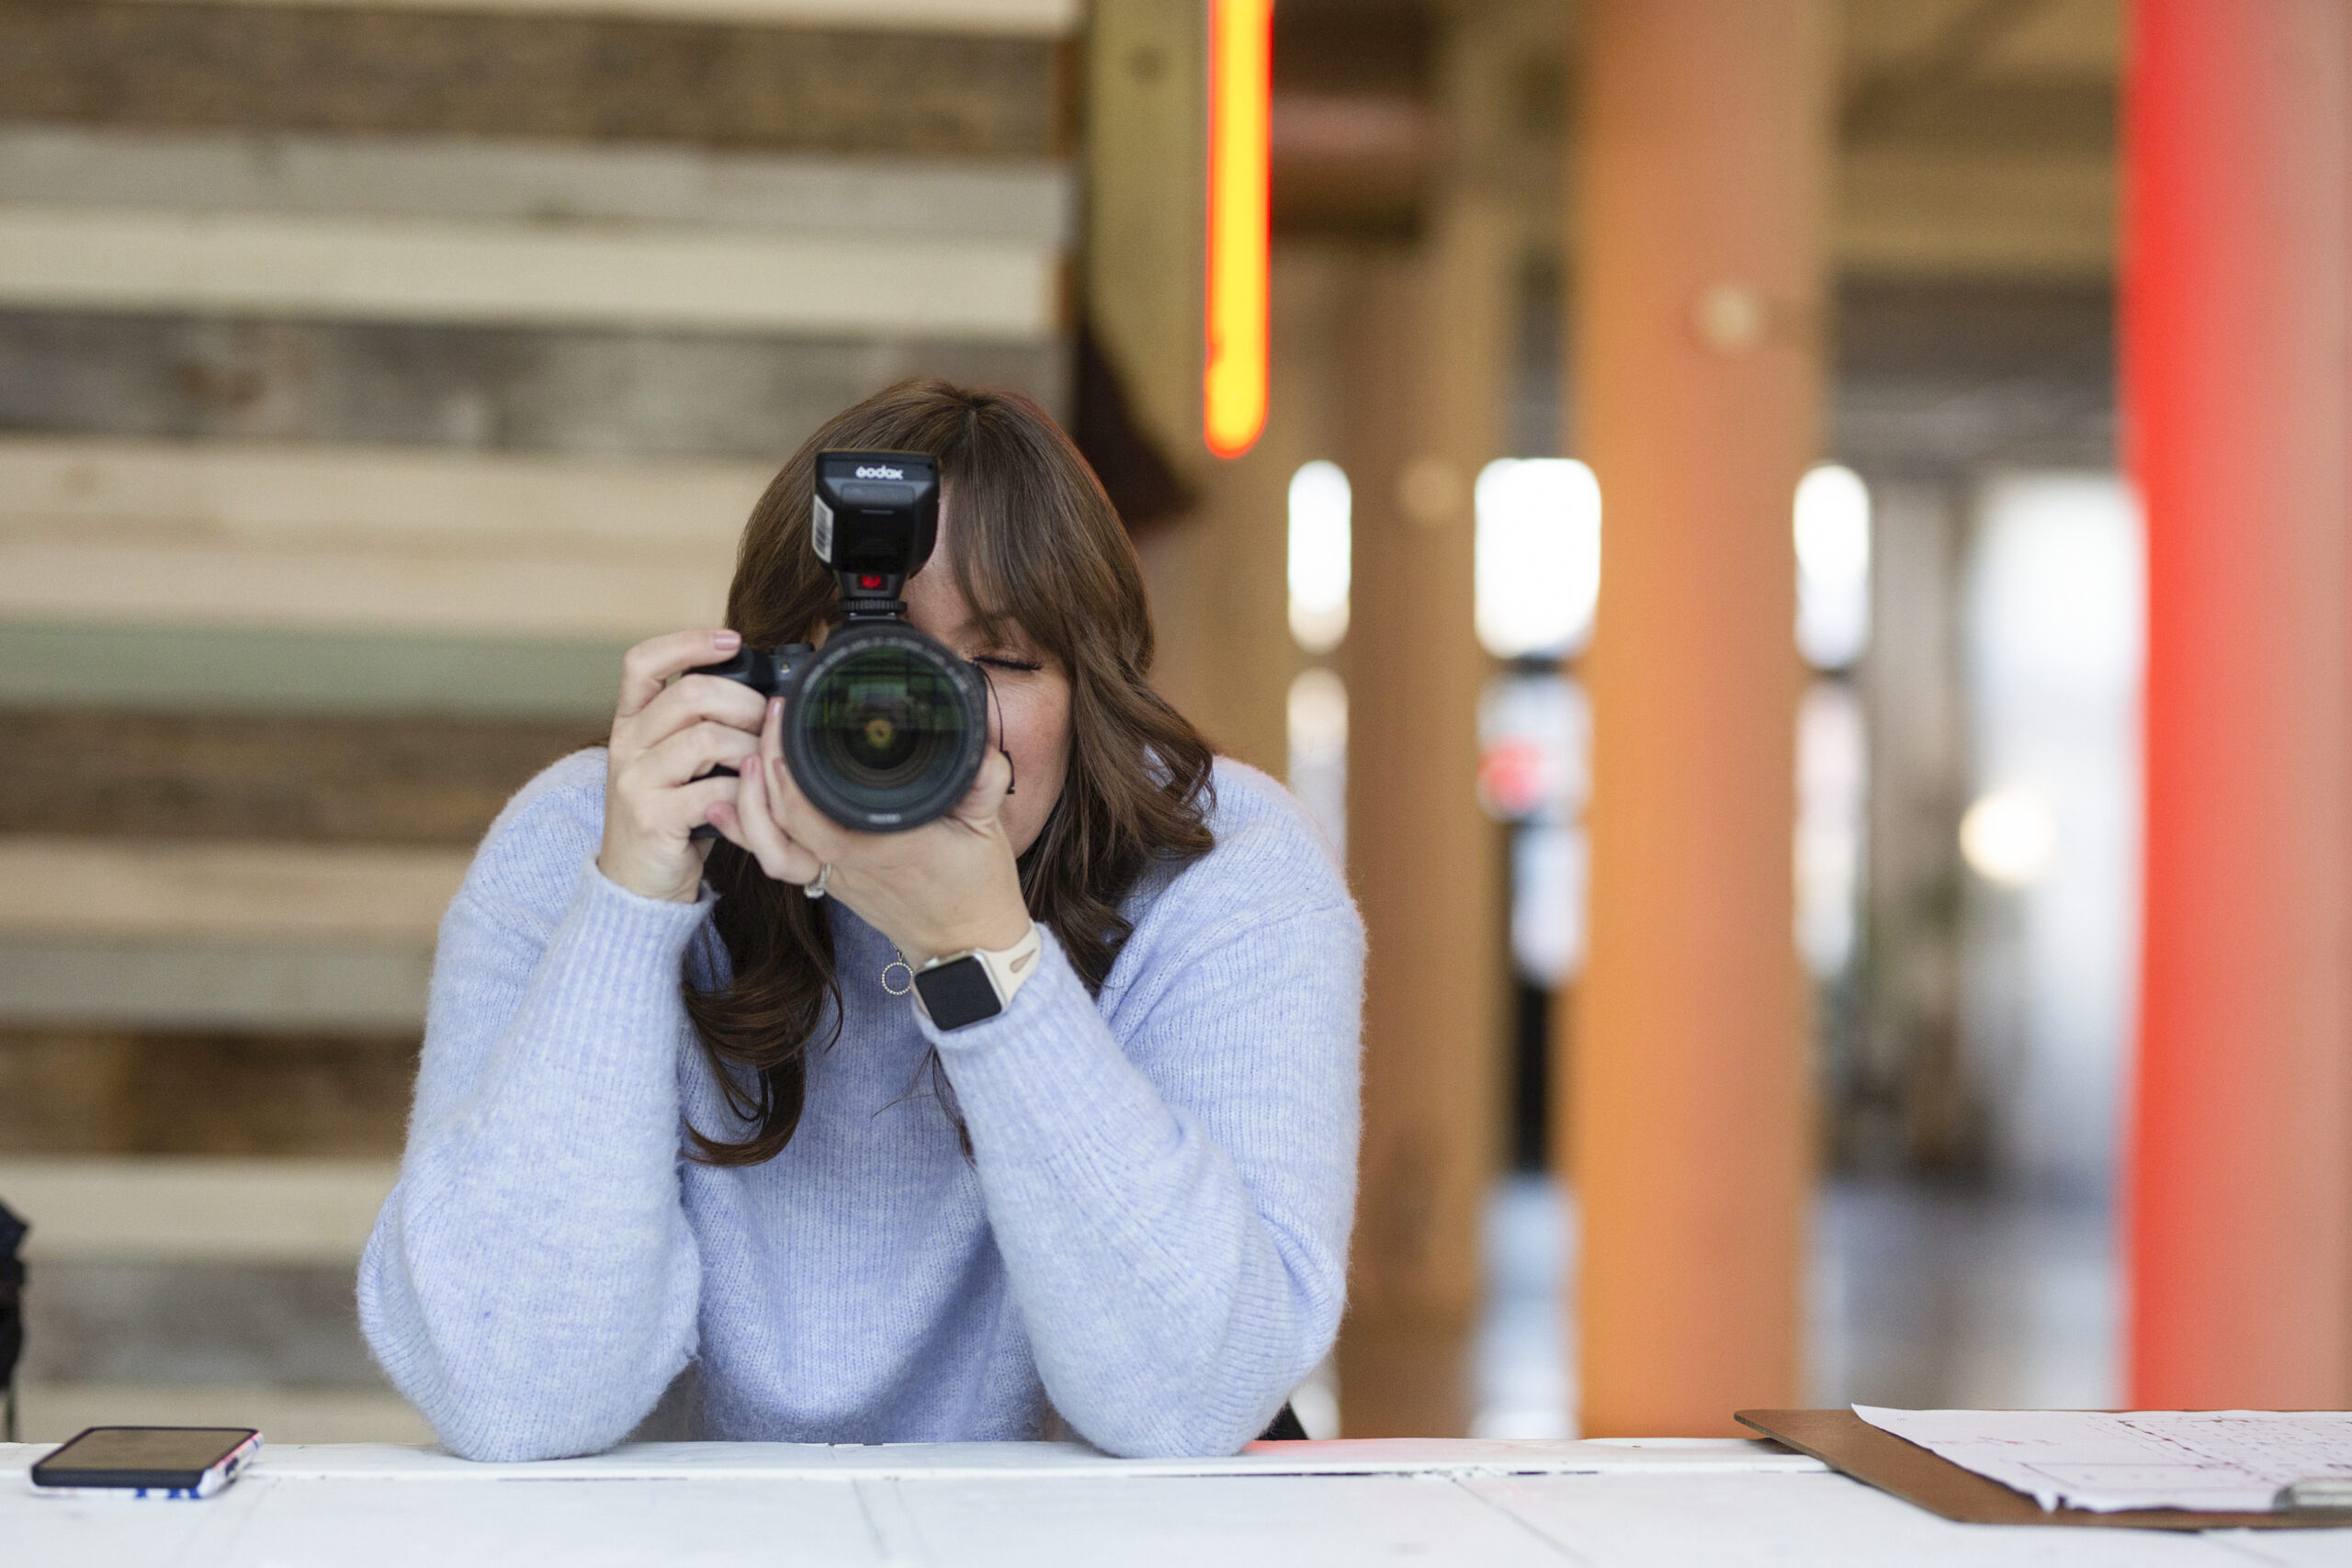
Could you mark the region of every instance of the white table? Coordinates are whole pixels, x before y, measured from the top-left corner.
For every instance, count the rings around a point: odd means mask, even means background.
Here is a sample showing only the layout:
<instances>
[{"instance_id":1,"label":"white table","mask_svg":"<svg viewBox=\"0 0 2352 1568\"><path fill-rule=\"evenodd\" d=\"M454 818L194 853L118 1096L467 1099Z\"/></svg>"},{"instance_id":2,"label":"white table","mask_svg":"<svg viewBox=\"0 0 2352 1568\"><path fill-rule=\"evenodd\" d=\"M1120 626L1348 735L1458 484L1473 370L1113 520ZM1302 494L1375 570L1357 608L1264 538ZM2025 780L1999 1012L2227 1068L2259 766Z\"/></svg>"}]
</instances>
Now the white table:
<instances>
[{"instance_id":1,"label":"white table","mask_svg":"<svg viewBox=\"0 0 2352 1568\"><path fill-rule=\"evenodd\" d=\"M1418 1441L1290 1444L1217 1461L1121 1461L1075 1445L638 1445L590 1459L481 1466L425 1450L368 1445L266 1448L248 1474L218 1497L197 1503L38 1498L25 1473L43 1446L0 1444L0 1562L6 1568L428 1564L435 1568L689 1564L1144 1568L1362 1568L1368 1564L1590 1565L1597 1568L1768 1563L1818 1568L1884 1564L2352 1565L2352 1530L2188 1533L1956 1526L1767 1445L1733 1440L1552 1442Z\"/></svg>"}]
</instances>

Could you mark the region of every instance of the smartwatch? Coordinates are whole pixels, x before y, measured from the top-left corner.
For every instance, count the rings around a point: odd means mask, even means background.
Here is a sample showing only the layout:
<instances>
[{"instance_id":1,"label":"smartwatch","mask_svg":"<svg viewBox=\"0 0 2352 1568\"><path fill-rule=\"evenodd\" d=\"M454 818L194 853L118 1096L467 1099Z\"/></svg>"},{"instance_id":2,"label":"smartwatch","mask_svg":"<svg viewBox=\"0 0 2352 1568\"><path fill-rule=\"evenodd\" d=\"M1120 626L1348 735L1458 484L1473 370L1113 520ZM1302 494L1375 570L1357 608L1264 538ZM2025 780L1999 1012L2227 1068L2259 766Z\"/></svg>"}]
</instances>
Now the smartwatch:
<instances>
[{"instance_id":1,"label":"smartwatch","mask_svg":"<svg viewBox=\"0 0 2352 1568\"><path fill-rule=\"evenodd\" d=\"M951 1032L1000 1015L1037 965L1043 948L1042 932L1034 922L1022 941L1004 950L975 949L933 959L914 973L913 983L919 1004L939 1028Z\"/></svg>"}]
</instances>

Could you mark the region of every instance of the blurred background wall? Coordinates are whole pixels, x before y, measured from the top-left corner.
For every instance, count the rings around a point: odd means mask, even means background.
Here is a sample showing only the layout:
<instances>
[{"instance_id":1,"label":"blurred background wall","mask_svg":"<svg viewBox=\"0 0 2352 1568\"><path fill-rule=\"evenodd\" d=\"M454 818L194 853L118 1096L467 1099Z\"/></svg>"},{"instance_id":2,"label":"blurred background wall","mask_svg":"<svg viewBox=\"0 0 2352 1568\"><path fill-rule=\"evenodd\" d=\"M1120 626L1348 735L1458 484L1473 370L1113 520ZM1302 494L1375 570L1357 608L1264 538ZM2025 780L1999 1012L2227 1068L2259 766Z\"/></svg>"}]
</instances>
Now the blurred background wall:
<instances>
[{"instance_id":1,"label":"blurred background wall","mask_svg":"<svg viewBox=\"0 0 2352 1568\"><path fill-rule=\"evenodd\" d=\"M498 804L539 765L601 735L619 649L644 634L716 618L742 513L777 462L831 412L914 372L1028 389L1070 423L1130 523L1151 580L1168 692L1231 753L1288 779L1344 850L1374 932L1363 1190L1349 1329L1301 1407L1322 1431L1572 1431L1574 1205L1560 1183L1585 954L1592 617L1610 499L1587 468L1577 337L1587 15L1564 0L1279 0L1273 26L1272 413L1248 455L1213 460L1199 440L1203 0L508 0L420 5L0 0L0 1197L34 1221L28 1432L102 1420L238 1418L288 1438L422 1434L369 1366L350 1318L350 1269L400 1147L435 921ZM1801 1068L1815 1105L1800 1393L1825 1401L2104 1404L2118 1399L2111 1173L2132 984L2140 525L2114 470L2118 0L1823 0L1818 303L1780 323L1820 377L1818 470L1774 502L1792 600L1791 964L1810 998ZM1736 346L1751 306L1726 296L1690 330Z\"/></svg>"},{"instance_id":2,"label":"blurred background wall","mask_svg":"<svg viewBox=\"0 0 2352 1568\"><path fill-rule=\"evenodd\" d=\"M1807 1325L1792 1397L1925 1404L2097 1403L2120 1397L2112 1166L2131 1015L2135 908L2138 523L2116 471L2113 322L2120 5L1850 0L1829 7L1818 305L1758 326L1819 355L1819 468L1775 503L1797 615L1782 655L1809 671L1794 716L1793 927L1812 1002L1805 1037L1818 1182L1795 1306ZM1347 1429L1546 1433L1575 1426L1574 1205L1562 1200L1586 954L1594 609L1611 484L1594 483L1577 322L1590 243L1591 9L1548 4L1335 5L1283 0L1274 21L1274 414L1252 463L1292 474L1290 778L1344 833L1374 939L1455 976L1450 1005L1419 1016L1419 1064L1384 1061L1378 991L1356 1292L1338 1371ZM1476 705L1480 764L1472 792L1492 826L1482 864L1365 833L1365 815L1421 789L1462 810L1453 731ZM1475 566L1470 617L1444 571L1409 555L1419 612L1349 589L1328 517L1352 509L1355 576L1453 528L1452 561ZM1434 706L1428 678L1468 621L1477 640ZM1739 346L1744 303L1688 330ZM1412 309L1439 313L1432 348L1409 355ZM1419 889L1384 920L1380 887L1392 875ZM1432 1359L1462 1370L1452 1390L1428 1387ZM1691 1151L1736 1174L1750 1151ZM1496 975L1500 997L1478 998L1460 976ZM1720 1010L1717 975L1686 980ZM1685 430L1690 462L1718 437ZM1448 1250L1480 1225L1484 1251Z\"/></svg>"},{"instance_id":3,"label":"blurred background wall","mask_svg":"<svg viewBox=\"0 0 2352 1568\"><path fill-rule=\"evenodd\" d=\"M508 793L551 759L602 738L622 647L663 628L717 624L741 518L777 465L825 416L915 372L1023 389L1067 413L1071 349L1065 291L1075 224L1073 6L1052 4L426 6L10 3L0 8L0 1190L34 1224L27 1429L234 1412L279 1437L423 1431L372 1371L351 1322L351 1267L401 1145L435 925L478 838Z\"/></svg>"}]
</instances>

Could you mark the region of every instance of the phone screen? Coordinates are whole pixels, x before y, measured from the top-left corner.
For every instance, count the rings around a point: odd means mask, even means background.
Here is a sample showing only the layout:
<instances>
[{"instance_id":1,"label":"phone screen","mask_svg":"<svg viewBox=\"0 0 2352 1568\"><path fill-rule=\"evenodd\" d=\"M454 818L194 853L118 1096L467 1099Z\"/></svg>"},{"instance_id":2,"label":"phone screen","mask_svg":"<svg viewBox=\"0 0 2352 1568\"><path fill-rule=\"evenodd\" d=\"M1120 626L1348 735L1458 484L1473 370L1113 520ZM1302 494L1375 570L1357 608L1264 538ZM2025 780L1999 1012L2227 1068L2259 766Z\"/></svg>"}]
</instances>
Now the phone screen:
<instances>
[{"instance_id":1,"label":"phone screen","mask_svg":"<svg viewBox=\"0 0 2352 1568\"><path fill-rule=\"evenodd\" d=\"M102 1476L199 1473L217 1464L254 1435L248 1428L149 1427L101 1427L89 1429L39 1461L37 1470L75 1478L63 1483L91 1484Z\"/></svg>"}]
</instances>

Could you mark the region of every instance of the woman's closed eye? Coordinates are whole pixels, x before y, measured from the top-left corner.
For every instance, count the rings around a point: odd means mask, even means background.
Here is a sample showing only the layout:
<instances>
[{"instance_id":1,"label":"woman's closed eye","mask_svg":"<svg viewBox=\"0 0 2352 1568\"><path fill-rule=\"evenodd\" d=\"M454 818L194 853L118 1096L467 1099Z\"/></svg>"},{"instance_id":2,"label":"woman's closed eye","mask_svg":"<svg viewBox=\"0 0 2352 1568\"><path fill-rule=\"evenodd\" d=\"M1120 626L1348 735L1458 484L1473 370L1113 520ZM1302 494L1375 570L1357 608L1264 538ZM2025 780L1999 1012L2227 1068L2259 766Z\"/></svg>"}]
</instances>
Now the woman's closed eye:
<instances>
[{"instance_id":1,"label":"woman's closed eye","mask_svg":"<svg viewBox=\"0 0 2352 1568\"><path fill-rule=\"evenodd\" d=\"M1043 668L1042 663L1006 654L981 654L974 657L973 662L999 670L1023 673L1036 672Z\"/></svg>"}]
</instances>

